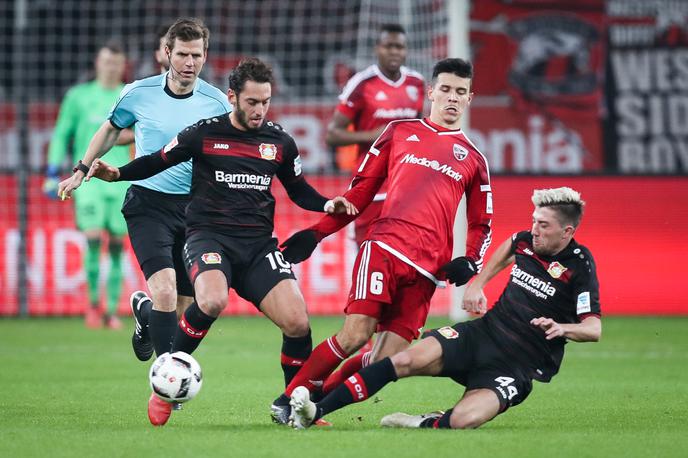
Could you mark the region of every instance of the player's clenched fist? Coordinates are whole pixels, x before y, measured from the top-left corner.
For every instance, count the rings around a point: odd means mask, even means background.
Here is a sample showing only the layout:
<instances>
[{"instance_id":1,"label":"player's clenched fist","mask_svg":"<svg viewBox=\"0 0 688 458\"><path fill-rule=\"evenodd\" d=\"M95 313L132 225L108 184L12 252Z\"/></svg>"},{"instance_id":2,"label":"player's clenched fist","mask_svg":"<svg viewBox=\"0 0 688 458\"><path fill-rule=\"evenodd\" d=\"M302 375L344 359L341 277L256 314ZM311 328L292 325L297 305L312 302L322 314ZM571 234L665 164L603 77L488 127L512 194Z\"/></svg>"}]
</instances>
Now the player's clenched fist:
<instances>
[{"instance_id":1,"label":"player's clenched fist","mask_svg":"<svg viewBox=\"0 0 688 458\"><path fill-rule=\"evenodd\" d=\"M318 243L315 230L306 229L295 233L280 245L285 260L291 263L299 263L309 258L316 247Z\"/></svg>"},{"instance_id":2,"label":"player's clenched fist","mask_svg":"<svg viewBox=\"0 0 688 458\"><path fill-rule=\"evenodd\" d=\"M477 274L477 268L475 262L464 256L454 259L440 268L440 271L446 272L446 277L449 281L457 286L460 286L468 282L473 276Z\"/></svg>"}]
</instances>

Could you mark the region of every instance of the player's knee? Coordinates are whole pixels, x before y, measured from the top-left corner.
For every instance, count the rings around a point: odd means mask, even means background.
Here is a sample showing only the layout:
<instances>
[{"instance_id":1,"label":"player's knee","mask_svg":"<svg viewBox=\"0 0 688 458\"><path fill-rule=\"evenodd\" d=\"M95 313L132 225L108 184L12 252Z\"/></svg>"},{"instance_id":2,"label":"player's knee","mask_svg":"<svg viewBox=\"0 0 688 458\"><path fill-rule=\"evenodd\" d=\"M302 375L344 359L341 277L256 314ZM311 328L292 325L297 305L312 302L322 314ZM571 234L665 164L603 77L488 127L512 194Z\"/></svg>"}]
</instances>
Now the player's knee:
<instances>
[{"instance_id":1,"label":"player's knee","mask_svg":"<svg viewBox=\"0 0 688 458\"><path fill-rule=\"evenodd\" d=\"M344 351L348 353L353 353L365 345L372 336L364 330L356 329L346 329L337 334L337 341Z\"/></svg>"},{"instance_id":2,"label":"player's knee","mask_svg":"<svg viewBox=\"0 0 688 458\"><path fill-rule=\"evenodd\" d=\"M479 412L471 411L463 411L455 409L450 418L450 425L452 429L475 429L481 426L485 421L483 417Z\"/></svg>"},{"instance_id":3,"label":"player's knee","mask_svg":"<svg viewBox=\"0 0 688 458\"><path fill-rule=\"evenodd\" d=\"M309 331L310 327L308 316L304 313L302 314L295 314L288 317L283 321L280 327L281 327L282 333L290 337L302 337L307 335Z\"/></svg>"},{"instance_id":4,"label":"player's knee","mask_svg":"<svg viewBox=\"0 0 688 458\"><path fill-rule=\"evenodd\" d=\"M392 362L398 377L404 377L410 374L412 367L412 359L410 355L405 351L401 351L403 352L398 353L391 357Z\"/></svg>"},{"instance_id":5,"label":"player's knee","mask_svg":"<svg viewBox=\"0 0 688 458\"><path fill-rule=\"evenodd\" d=\"M151 289L151 296L156 310L159 310L168 312L176 310L177 293L175 284L160 284Z\"/></svg>"},{"instance_id":6,"label":"player's knee","mask_svg":"<svg viewBox=\"0 0 688 458\"><path fill-rule=\"evenodd\" d=\"M199 297L198 302L199 306L203 312L210 316L215 317L219 316L226 306L228 298L226 295L218 294L213 294L203 297Z\"/></svg>"}]
</instances>

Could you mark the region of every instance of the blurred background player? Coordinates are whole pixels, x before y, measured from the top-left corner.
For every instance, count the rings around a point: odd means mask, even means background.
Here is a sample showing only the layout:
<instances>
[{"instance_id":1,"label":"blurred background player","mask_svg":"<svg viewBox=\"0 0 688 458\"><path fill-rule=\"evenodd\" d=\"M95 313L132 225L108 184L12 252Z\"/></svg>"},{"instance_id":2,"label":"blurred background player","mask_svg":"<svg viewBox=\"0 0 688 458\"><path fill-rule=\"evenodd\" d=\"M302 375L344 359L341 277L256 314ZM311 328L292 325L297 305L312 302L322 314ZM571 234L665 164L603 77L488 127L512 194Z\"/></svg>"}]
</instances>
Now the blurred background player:
<instances>
[{"instance_id":1,"label":"blurred background player","mask_svg":"<svg viewBox=\"0 0 688 458\"><path fill-rule=\"evenodd\" d=\"M177 310L184 311L193 300L193 290L185 270L182 253L185 237L185 209L189 202L192 169L190 161L176 165L153 177L132 183L127 193L122 211L127 222L132 245L152 296L152 302L143 291L134 293L130 300L136 323L132 344L135 356L143 362L151 358L154 349L158 355L170 351L178 321ZM231 108L224 93L198 77L206 60L210 32L200 19L184 18L176 21L168 30L165 51L170 63L170 70L166 73L135 81L124 88L107 121L101 125L73 176L59 184L59 191L64 199L81 185L92 162L103 155L111 146L123 128L136 125L136 157L146 156L160 150L183 129L199 120L229 112Z\"/></svg>"},{"instance_id":2,"label":"blurred background player","mask_svg":"<svg viewBox=\"0 0 688 458\"><path fill-rule=\"evenodd\" d=\"M354 145L357 149L355 162L349 167L355 171L372 144L389 122L397 119L420 118L422 114L424 101L424 81L422 75L404 66L407 53L406 31L400 24L386 24L381 27L375 47L375 52L378 62L355 74L346 84L339 98L339 103L327 130L326 141L332 147ZM358 248L365 239L365 235L371 221L379 215L386 195L386 185L382 185L374 200L353 223L355 233L354 238Z\"/></svg>"},{"instance_id":3,"label":"blurred background player","mask_svg":"<svg viewBox=\"0 0 688 458\"><path fill-rule=\"evenodd\" d=\"M84 259L84 267L90 305L85 315L86 326L94 328L104 325L112 329L122 328L116 312L122 289L123 278L122 245L127 232L126 224L120 210L128 185L125 181L115 186L106 186L95 182L87 185L75 200L76 227L86 235L87 244ZM73 86L66 94L61 106L49 150L44 192L51 198L58 198L57 189L61 167L70 149L77 155L81 155L87 148L90 140L107 116L124 85L122 81L126 60L123 49L114 43L108 43L99 49L95 61L95 80ZM106 285L106 313L101 317L99 284L101 245L107 241L110 264ZM114 146L107 154L108 161L122 165L129 161L130 155L128 146ZM117 140L120 145L133 141L133 133L128 131Z\"/></svg>"},{"instance_id":4,"label":"blurred background player","mask_svg":"<svg viewBox=\"0 0 688 458\"><path fill-rule=\"evenodd\" d=\"M429 331L418 344L400 353L361 370L316 405L309 400L307 388L299 387L293 391L293 427L304 428L321 416L355 402L360 402L372 396L388 383L410 376L434 376L449 377L467 388L455 407L447 411L421 415L410 415L400 412L388 415L381 420L382 426L416 428L444 428L461 429L476 428L524 401L532 390L532 381L549 382L558 372L563 359L567 340L578 342L595 342L600 339L602 330L598 280L594 261L590 251L573 238L582 216L584 205L579 193L567 187L535 190L532 196L534 207L531 230L514 234L500 245L483 270L469 285L463 298L463 307L470 312L486 314L481 318ZM512 265L510 280L493 308L486 313L487 300L482 290L489 280Z\"/></svg>"},{"instance_id":5,"label":"blurred background player","mask_svg":"<svg viewBox=\"0 0 688 458\"><path fill-rule=\"evenodd\" d=\"M155 59L158 64L160 69L160 73L166 73L169 69L169 60L168 55L166 51L167 41L167 33L171 25L172 24L164 24L157 29L156 35L157 39L155 44L156 46L154 54Z\"/></svg>"}]
</instances>

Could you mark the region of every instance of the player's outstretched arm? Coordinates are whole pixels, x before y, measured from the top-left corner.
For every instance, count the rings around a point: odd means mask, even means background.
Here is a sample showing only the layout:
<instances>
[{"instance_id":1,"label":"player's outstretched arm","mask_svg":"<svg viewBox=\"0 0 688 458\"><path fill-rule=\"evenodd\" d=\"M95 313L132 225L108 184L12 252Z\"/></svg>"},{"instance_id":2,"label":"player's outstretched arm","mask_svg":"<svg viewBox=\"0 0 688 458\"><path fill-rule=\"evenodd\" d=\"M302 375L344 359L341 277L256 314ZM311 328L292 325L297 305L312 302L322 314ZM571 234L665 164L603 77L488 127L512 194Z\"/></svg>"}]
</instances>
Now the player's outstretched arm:
<instances>
[{"instance_id":1,"label":"player's outstretched arm","mask_svg":"<svg viewBox=\"0 0 688 458\"><path fill-rule=\"evenodd\" d=\"M100 158L114 146L121 130L114 127L109 120L103 123L91 140L82 160L82 163L89 167L95 159ZM76 170L73 175L59 183L58 188L58 195L63 200L70 198L72 194L82 183L86 175L84 171L80 170Z\"/></svg>"},{"instance_id":2,"label":"player's outstretched arm","mask_svg":"<svg viewBox=\"0 0 688 458\"><path fill-rule=\"evenodd\" d=\"M487 300L483 290L484 286L499 272L513 263L515 257L511 252L511 239L509 238L498 247L483 269L473 280L468 286L464 294L462 306L466 311L473 313L485 313L487 309Z\"/></svg>"},{"instance_id":3,"label":"player's outstretched arm","mask_svg":"<svg viewBox=\"0 0 688 458\"><path fill-rule=\"evenodd\" d=\"M602 327L600 318L596 316L588 316L579 323L559 323L549 318L543 317L533 318L530 323L544 331L546 340L551 340L558 337L563 337L576 342L598 342L601 336Z\"/></svg>"},{"instance_id":4,"label":"player's outstretched arm","mask_svg":"<svg viewBox=\"0 0 688 458\"><path fill-rule=\"evenodd\" d=\"M325 212L331 215L342 214L353 216L358 215L359 212L355 205L347 200L344 196L338 196L326 202L325 207Z\"/></svg>"}]
</instances>

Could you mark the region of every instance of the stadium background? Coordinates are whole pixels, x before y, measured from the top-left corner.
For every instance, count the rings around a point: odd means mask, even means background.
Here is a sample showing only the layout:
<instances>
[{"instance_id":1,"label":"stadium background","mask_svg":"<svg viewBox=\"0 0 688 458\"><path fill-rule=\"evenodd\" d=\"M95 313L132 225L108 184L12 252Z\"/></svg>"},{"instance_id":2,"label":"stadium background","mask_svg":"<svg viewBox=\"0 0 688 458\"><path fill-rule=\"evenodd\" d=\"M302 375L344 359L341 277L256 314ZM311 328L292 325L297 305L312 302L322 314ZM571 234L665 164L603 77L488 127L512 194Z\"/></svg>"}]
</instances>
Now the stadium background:
<instances>
[{"instance_id":1,"label":"stadium background","mask_svg":"<svg viewBox=\"0 0 688 458\"><path fill-rule=\"evenodd\" d=\"M481 0L470 5L470 43L476 74L468 134L490 160L495 198L493 249L512 232L529 227L531 189L567 185L580 190L589 205L578 239L590 248L597 260L604 311L609 314L688 314L688 289L680 287L687 270L682 261L688 257L685 229L688 220L688 3L677 1L605 0L557 1ZM352 73L374 62L372 49L379 24L398 21L407 28L409 44L408 66L429 77L433 62L449 55L456 32L451 10L463 2L432 0L314 2L305 0L248 2L206 1L124 1L30 1L0 2L0 36L5 44L1 56L0 90L0 315L71 315L81 313L87 304L81 252L85 239L74 229L72 205L49 200L40 192L47 148L61 98L72 84L90 79L94 53L100 44L113 38L122 42L128 52L128 81L155 73L155 28L182 15L202 17L211 30L210 50L203 77L225 91L227 73L243 55L256 55L272 63L278 78L270 116L293 134L303 153L304 166L315 186L325 194L337 194L347 187L349 172L340 169L323 138L341 86ZM310 260L297 269L311 313L340 313L347 291L354 250L343 231L327 239ZM276 184L278 205L276 232L281 239L318 217L295 208ZM127 261L125 292L141 288L144 283L131 253ZM434 299L432 313L446 314L454 291L444 289ZM227 313L254 313L254 308L232 297ZM487 291L490 301L495 300L507 277L501 275ZM125 293L120 310L127 310Z\"/></svg>"}]
</instances>

